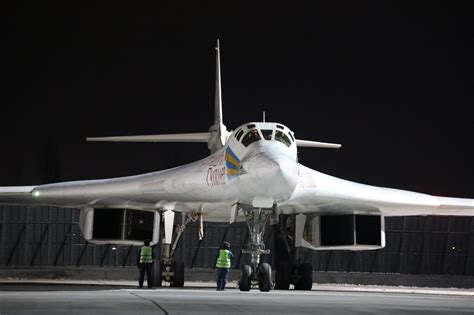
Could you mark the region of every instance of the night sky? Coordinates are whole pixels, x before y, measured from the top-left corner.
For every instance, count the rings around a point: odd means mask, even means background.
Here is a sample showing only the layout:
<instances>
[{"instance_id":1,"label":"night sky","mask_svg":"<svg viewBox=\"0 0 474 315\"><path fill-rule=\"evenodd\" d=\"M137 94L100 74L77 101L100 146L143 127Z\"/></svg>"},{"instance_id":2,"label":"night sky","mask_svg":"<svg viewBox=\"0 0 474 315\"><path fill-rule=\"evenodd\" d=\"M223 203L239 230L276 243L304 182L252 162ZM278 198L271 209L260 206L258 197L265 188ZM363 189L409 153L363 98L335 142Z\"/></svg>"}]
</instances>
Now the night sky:
<instances>
[{"instance_id":1,"label":"night sky","mask_svg":"<svg viewBox=\"0 0 474 315\"><path fill-rule=\"evenodd\" d=\"M474 120L471 110L474 104L474 1L417 2L363 1L320 1L305 5L287 1L279 5L275 1L264 4L236 1L155 1L153 6L131 1L72 5L70 1L45 4L38 1L27 4L12 1L9 7L2 4L1 118L0 185L25 185L60 181L114 177L138 174L172 167L196 160L209 154L205 144L182 144L86 143L85 137L207 131L213 120L215 58L214 49L216 37L221 39L224 122L230 131L245 122L260 121L264 109L268 121L281 122L293 130L298 138L344 144L341 150L300 148L300 163L328 174L363 183L449 196L474 197Z\"/></svg>"}]
</instances>

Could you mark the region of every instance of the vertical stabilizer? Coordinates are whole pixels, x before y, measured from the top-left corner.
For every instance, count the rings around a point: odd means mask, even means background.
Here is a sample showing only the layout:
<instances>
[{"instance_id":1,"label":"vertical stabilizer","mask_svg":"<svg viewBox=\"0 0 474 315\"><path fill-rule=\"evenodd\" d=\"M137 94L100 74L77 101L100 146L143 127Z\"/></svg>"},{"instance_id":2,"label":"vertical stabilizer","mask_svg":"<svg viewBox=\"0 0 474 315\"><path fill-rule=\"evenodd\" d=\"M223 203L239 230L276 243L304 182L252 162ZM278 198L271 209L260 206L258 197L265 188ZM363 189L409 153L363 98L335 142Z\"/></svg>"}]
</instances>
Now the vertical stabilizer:
<instances>
[{"instance_id":1,"label":"vertical stabilizer","mask_svg":"<svg viewBox=\"0 0 474 315\"><path fill-rule=\"evenodd\" d=\"M216 52L216 70L215 93L214 116L214 124L210 127L211 137L208 142L208 148L212 151L210 152L215 152L224 146L230 133L227 130L223 123L222 102L221 80L220 57L220 52L219 39L217 39Z\"/></svg>"},{"instance_id":2,"label":"vertical stabilizer","mask_svg":"<svg viewBox=\"0 0 474 315\"><path fill-rule=\"evenodd\" d=\"M220 54L219 39L217 39L216 54L216 68L215 89L215 98L214 119L214 124L218 125L222 123L223 123L222 106L221 82L220 60Z\"/></svg>"}]
</instances>

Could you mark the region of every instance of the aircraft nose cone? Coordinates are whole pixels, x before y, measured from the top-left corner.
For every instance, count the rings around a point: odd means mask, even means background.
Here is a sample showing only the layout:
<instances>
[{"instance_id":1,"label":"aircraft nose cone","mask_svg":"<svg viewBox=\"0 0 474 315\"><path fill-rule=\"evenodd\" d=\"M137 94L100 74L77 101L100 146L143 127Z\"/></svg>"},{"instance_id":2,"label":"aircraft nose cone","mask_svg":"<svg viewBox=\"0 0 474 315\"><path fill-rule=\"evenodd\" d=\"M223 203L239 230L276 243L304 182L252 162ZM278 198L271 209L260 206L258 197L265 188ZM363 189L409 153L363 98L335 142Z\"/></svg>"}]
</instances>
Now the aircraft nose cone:
<instances>
[{"instance_id":1,"label":"aircraft nose cone","mask_svg":"<svg viewBox=\"0 0 474 315\"><path fill-rule=\"evenodd\" d=\"M254 183L260 183L259 187L252 187L255 191L259 191L263 194L278 197L279 199L288 197L296 186L298 178L297 164L289 156L283 155L269 155L264 153L260 153L245 161L243 161L243 166Z\"/></svg>"},{"instance_id":2,"label":"aircraft nose cone","mask_svg":"<svg viewBox=\"0 0 474 315\"><path fill-rule=\"evenodd\" d=\"M257 179L262 179L274 176L280 170L280 166L278 162L273 159L267 157L263 154L259 154L246 161L243 161L243 166L246 171L254 177L259 178Z\"/></svg>"}]
</instances>

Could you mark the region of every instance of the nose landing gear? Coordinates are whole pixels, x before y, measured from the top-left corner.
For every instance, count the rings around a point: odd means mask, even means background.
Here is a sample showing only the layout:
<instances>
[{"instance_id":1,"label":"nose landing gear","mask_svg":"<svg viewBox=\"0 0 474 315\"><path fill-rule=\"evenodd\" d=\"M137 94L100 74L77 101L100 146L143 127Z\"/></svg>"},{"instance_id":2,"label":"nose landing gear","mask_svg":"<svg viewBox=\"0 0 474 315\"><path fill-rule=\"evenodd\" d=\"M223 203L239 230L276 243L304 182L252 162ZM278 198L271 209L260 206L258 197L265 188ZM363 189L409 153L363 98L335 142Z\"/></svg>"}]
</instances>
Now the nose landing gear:
<instances>
[{"instance_id":1,"label":"nose landing gear","mask_svg":"<svg viewBox=\"0 0 474 315\"><path fill-rule=\"evenodd\" d=\"M241 271L241 277L239 283L239 289L242 291L249 291L252 286L258 286L261 292L268 292L272 287L272 270L270 264L260 262L260 255L270 253L270 249L265 249L265 245L263 240L263 236L268 219L273 211L273 208L268 209L256 208L250 209L243 209L250 236L250 240L247 248L242 250L242 253L246 253L251 255L251 265L243 265Z\"/></svg>"}]
</instances>

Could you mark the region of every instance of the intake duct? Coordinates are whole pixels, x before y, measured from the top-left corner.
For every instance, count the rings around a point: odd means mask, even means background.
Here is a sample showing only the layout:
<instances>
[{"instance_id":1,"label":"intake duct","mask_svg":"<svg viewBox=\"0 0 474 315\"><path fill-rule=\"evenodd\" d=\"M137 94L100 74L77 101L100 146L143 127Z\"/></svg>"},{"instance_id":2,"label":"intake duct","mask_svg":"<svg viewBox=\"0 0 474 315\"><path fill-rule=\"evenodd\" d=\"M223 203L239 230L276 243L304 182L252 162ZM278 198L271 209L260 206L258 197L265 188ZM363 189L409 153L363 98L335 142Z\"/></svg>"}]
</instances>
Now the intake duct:
<instances>
[{"instance_id":1,"label":"intake duct","mask_svg":"<svg viewBox=\"0 0 474 315\"><path fill-rule=\"evenodd\" d=\"M379 249L385 247L384 219L383 216L376 214L345 214L341 215L297 215L297 223L296 236L301 235L301 246L317 250L366 250Z\"/></svg>"},{"instance_id":2,"label":"intake duct","mask_svg":"<svg viewBox=\"0 0 474 315\"><path fill-rule=\"evenodd\" d=\"M91 243L100 244L135 245L141 245L145 239L149 239L153 245L159 241L159 230L160 216L159 212L155 211L111 208L87 208L81 210L80 221L81 230L86 240Z\"/></svg>"}]
</instances>

